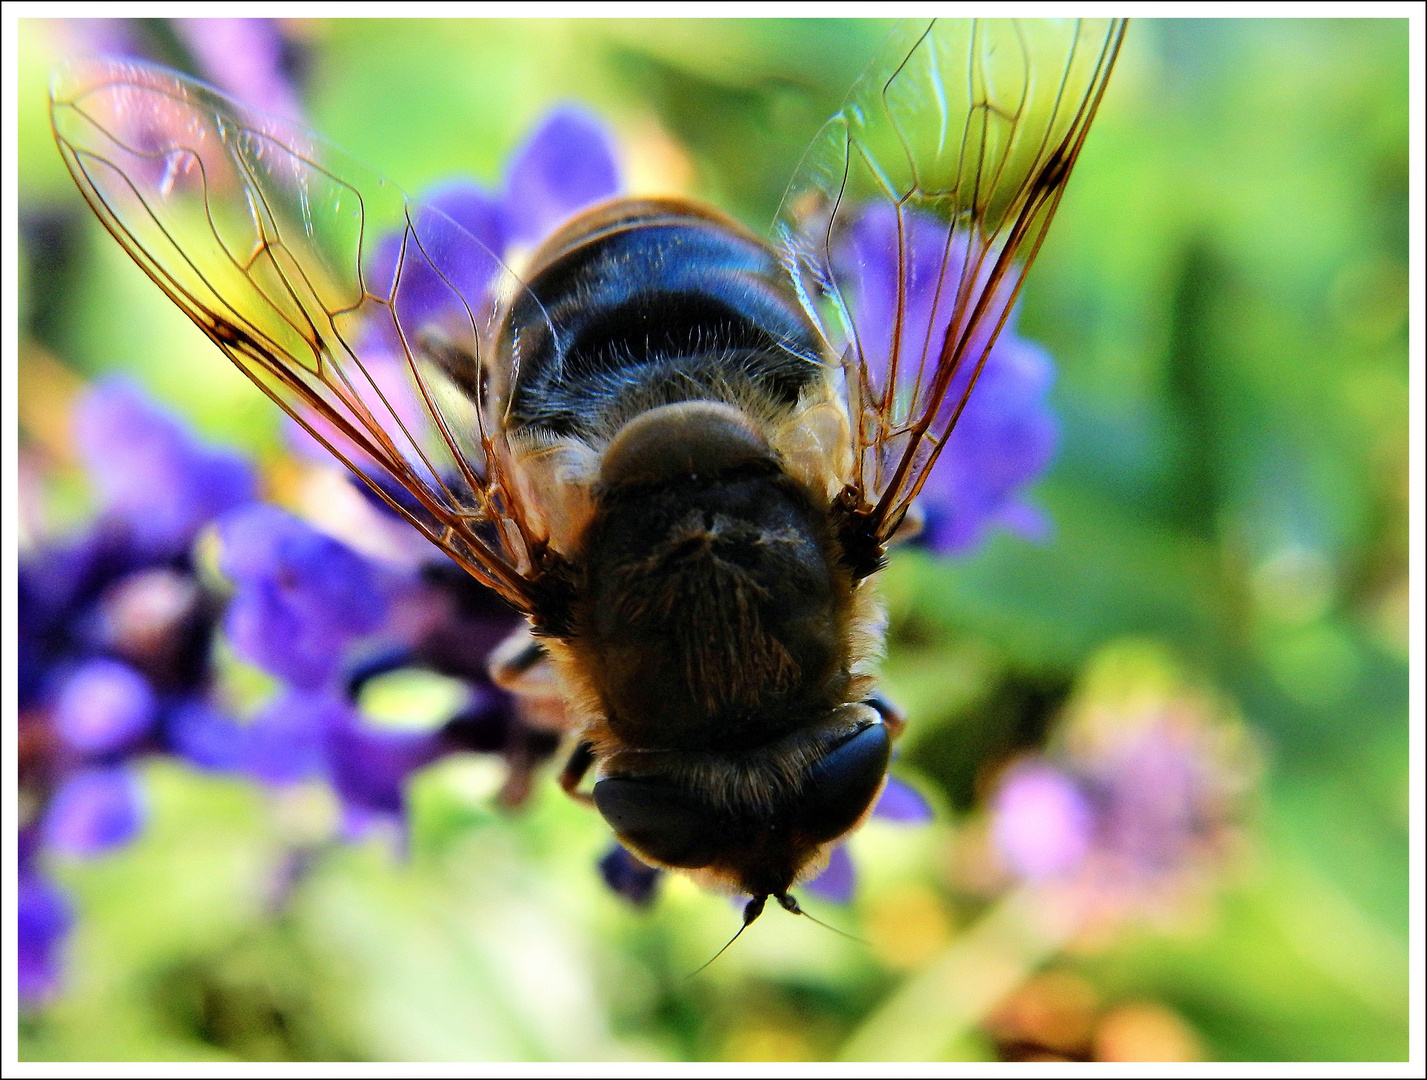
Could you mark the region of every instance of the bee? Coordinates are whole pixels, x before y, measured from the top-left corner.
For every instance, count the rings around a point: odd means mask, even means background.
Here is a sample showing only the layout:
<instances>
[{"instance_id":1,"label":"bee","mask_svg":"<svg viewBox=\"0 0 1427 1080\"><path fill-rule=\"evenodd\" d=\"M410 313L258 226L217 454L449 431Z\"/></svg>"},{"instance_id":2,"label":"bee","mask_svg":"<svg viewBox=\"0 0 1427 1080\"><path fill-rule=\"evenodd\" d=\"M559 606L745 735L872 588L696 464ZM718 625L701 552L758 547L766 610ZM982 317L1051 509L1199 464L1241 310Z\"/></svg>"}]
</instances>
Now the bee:
<instances>
[{"instance_id":1,"label":"bee","mask_svg":"<svg viewBox=\"0 0 1427 1080\"><path fill-rule=\"evenodd\" d=\"M527 617L529 627L491 658L500 685L559 703L574 746L560 784L596 809L638 859L747 896L745 927L773 900L798 913L791 889L821 869L832 846L866 818L882 787L902 717L875 692L884 621L874 585L890 544L915 530L915 499L951 433L1050 223L1105 90L1125 29L1112 21L941 21L899 26L805 154L767 239L687 199L618 199L582 212L545 241L518 277L474 237L316 136L164 69L119 60L82 63L56 78L51 117L59 149L91 208L150 278L271 398L455 562Z\"/></svg>"}]
</instances>

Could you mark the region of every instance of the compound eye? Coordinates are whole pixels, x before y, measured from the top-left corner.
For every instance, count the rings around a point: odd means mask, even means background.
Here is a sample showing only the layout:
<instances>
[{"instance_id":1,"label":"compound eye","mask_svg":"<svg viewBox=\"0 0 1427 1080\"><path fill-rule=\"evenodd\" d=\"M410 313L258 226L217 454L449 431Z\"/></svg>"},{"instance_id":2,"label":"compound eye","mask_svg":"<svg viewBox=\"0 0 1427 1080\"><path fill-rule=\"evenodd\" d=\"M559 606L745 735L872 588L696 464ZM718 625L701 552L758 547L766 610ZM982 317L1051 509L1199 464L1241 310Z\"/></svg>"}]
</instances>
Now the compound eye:
<instances>
[{"instance_id":1,"label":"compound eye","mask_svg":"<svg viewBox=\"0 0 1427 1080\"><path fill-rule=\"evenodd\" d=\"M841 836L857 822L879 790L890 759L891 740L885 724L873 723L861 729L837 745L809 770L807 783L798 813L799 826L816 842L824 842Z\"/></svg>"},{"instance_id":2,"label":"compound eye","mask_svg":"<svg viewBox=\"0 0 1427 1080\"><path fill-rule=\"evenodd\" d=\"M695 869L712 863L727 835L727 827L682 791L657 781L612 776L594 784L593 797L599 811L623 842L654 860L667 866Z\"/></svg>"}]
</instances>

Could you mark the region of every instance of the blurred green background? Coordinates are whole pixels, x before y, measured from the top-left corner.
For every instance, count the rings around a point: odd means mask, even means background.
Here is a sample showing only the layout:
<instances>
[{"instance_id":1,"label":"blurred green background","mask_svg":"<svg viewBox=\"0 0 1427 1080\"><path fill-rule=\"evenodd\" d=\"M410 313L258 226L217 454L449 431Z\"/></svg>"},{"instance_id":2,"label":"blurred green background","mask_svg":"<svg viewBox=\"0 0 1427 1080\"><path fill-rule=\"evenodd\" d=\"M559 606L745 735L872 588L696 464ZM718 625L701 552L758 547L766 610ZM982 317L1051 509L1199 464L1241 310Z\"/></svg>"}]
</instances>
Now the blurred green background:
<instances>
[{"instance_id":1,"label":"blurred green background","mask_svg":"<svg viewBox=\"0 0 1427 1080\"><path fill-rule=\"evenodd\" d=\"M1015 750L1039 742L1083 666L1107 644L1148 637L1235 704L1267 751L1250 849L1205 916L1172 932L1142 930L1052 961L1053 974L1090 990L1098 1016L1126 1003L1150 1003L1205 1057L1228 1059L1402 1059L1407 1054L1408 804L1407 681L1407 25L1404 20L1136 22L1059 214L1025 290L1021 331L1055 356L1062 450L1036 496L1056 523L1053 541L1036 546L1004 534L961 562L899 553L885 579L893 622L886 685L912 717L898 770L933 798L939 821L919 830L874 823L851 843L863 881L850 911L820 906L819 915L870 938L863 947L791 918L766 917L699 979L686 980L738 923L729 902L669 880L651 912L634 911L602 887L592 865L609 841L604 823L545 784L519 818L495 812L483 762L449 760L418 778L408 860L381 846L317 847L331 798L315 787L268 799L254 787L155 762L147 771L154 821L134 847L104 860L55 868L80 907L65 993L21 1024L21 1056L33 1059L827 1058L899 981L952 943L981 910L950 869L959 834L975 823L986 777ZM685 187L763 230L802 151L888 29L874 21L361 22L292 23L309 123L411 191L460 172L495 182L507 154L552 102L577 99L600 111L620 134L636 183ZM20 23L21 436L45 465L47 527L59 531L85 514L84 491L52 422L67 378L128 371L211 436L277 459L277 413L129 262L85 208L53 148L46 112L47 75L73 36L52 22ZM275 911L271 881L294 844L314 851L297 891ZM952 1052L976 1058L1006 1053L992 1032L972 1032ZM140 27L159 52L175 40L160 22Z\"/></svg>"}]
</instances>

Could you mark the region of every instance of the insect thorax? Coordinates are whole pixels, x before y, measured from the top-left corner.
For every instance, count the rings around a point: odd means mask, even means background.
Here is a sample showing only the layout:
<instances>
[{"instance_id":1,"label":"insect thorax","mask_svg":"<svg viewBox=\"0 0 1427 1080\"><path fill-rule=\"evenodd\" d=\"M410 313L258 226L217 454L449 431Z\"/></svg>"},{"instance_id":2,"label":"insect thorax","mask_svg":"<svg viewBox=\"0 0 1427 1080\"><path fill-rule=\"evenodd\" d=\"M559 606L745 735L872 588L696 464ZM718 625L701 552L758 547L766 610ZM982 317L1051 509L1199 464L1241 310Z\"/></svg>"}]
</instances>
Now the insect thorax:
<instances>
[{"instance_id":1,"label":"insect thorax","mask_svg":"<svg viewBox=\"0 0 1427 1080\"><path fill-rule=\"evenodd\" d=\"M581 584L572 626L614 736L627 747L738 750L765 745L837 704L846 685L846 635L851 586L823 497L786 473L764 435L828 384L822 347L772 249L725 219L687 203L627 200L599 208L568 226L535 255L529 290L508 315L505 346L513 355L514 381L500 393L507 430L522 440L579 440L604 457L590 518L575 556Z\"/></svg>"},{"instance_id":2,"label":"insect thorax","mask_svg":"<svg viewBox=\"0 0 1427 1080\"><path fill-rule=\"evenodd\" d=\"M711 481L693 479L629 488L611 496L592 528L585 552L585 584L577 626L614 733L624 745L652 749L743 750L765 745L839 704L847 685L845 644L851 585L816 509L786 476L751 466Z\"/></svg>"},{"instance_id":3,"label":"insect thorax","mask_svg":"<svg viewBox=\"0 0 1427 1080\"><path fill-rule=\"evenodd\" d=\"M682 400L721 400L764 416L788 411L827 378L820 338L806 317L773 250L730 221L686 202L626 200L605 205L573 221L535 254L529 286L508 314L503 349L511 354L512 385L499 389L506 429L549 439L576 437L600 443L643 410Z\"/></svg>"}]
</instances>

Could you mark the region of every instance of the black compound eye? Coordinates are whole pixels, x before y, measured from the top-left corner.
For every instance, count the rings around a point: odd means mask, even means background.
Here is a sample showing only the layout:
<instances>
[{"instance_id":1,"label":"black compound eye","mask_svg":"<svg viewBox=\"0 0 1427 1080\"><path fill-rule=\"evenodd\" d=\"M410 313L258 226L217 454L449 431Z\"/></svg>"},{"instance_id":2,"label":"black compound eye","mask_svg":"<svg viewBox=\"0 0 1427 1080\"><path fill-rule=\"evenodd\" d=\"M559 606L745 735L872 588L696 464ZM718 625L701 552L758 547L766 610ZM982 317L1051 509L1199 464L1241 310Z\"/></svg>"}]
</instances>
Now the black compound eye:
<instances>
[{"instance_id":1,"label":"black compound eye","mask_svg":"<svg viewBox=\"0 0 1427 1080\"><path fill-rule=\"evenodd\" d=\"M692 869L708 865L727 841L729 827L683 791L660 782L635 778L614 777L601 780L594 785L593 797L599 811L623 842L664 865Z\"/></svg>"},{"instance_id":2,"label":"black compound eye","mask_svg":"<svg viewBox=\"0 0 1427 1080\"><path fill-rule=\"evenodd\" d=\"M807 783L798 813L798 824L816 843L831 840L845 833L861 816L879 789L890 759L891 740L885 724L875 723L861 729L833 748L809 770Z\"/></svg>"}]
</instances>

